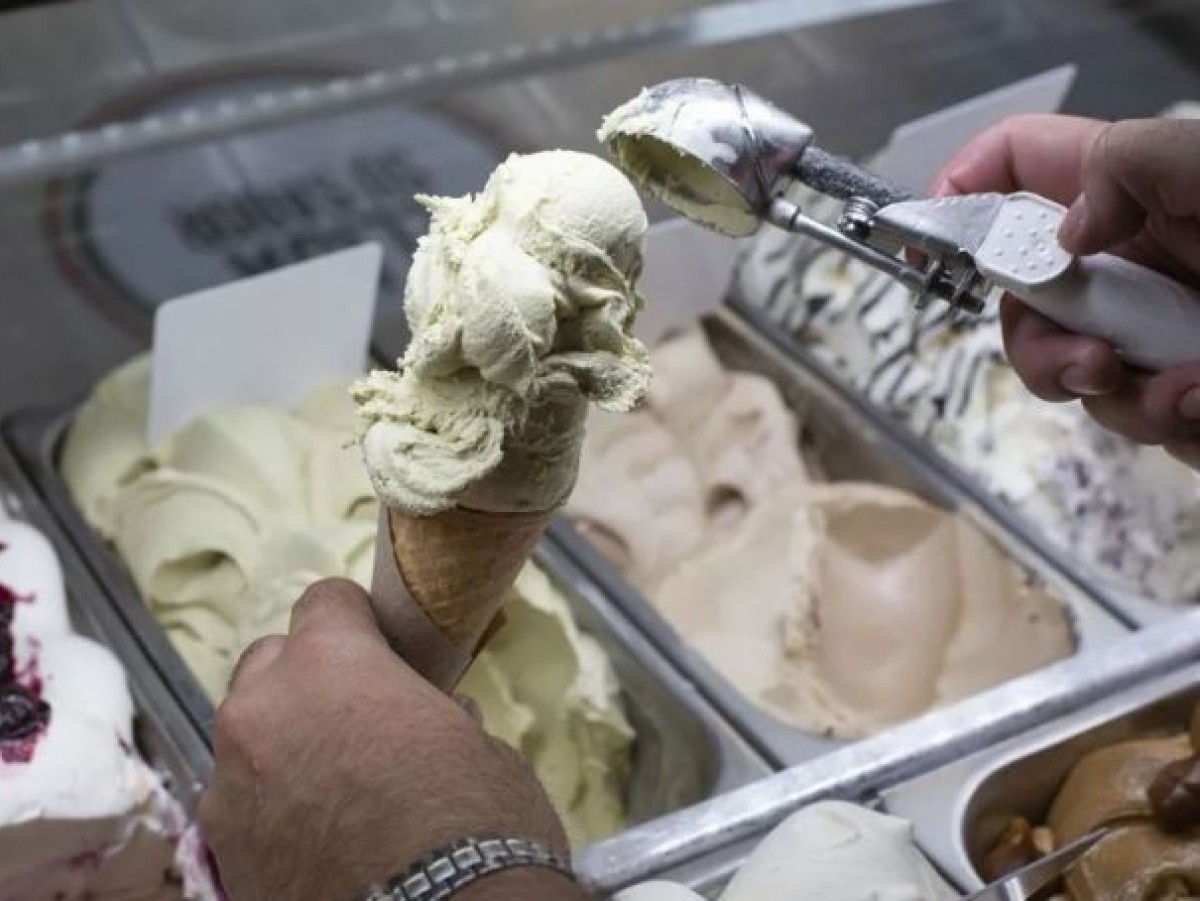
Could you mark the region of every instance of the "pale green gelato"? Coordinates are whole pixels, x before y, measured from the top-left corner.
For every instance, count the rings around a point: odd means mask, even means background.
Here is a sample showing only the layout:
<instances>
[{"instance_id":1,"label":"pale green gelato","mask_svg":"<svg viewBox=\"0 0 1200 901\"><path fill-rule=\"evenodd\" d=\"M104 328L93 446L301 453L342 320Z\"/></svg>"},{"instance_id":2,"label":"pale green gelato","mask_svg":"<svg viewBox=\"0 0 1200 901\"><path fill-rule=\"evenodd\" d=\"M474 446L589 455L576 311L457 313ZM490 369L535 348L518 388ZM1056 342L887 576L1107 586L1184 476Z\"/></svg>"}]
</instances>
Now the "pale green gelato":
<instances>
[{"instance_id":1,"label":"pale green gelato","mask_svg":"<svg viewBox=\"0 0 1200 901\"><path fill-rule=\"evenodd\" d=\"M76 419L63 451L62 470L86 519L119 551L151 610L214 701L223 697L233 664L244 647L262 635L287 631L291 607L307 585L324 577L343 576L370 585L379 508L353 442L355 413L344 385L316 391L292 412L257 406L223 408L201 416L155 449L145 443L150 361L143 356L103 379ZM459 690L479 703L488 730L520 749L532 762L577 844L589 843L622 827L625 792L632 738L613 668L595 640L579 632L565 600L533 564L527 566L504 604L509 623L480 655Z\"/></svg>"},{"instance_id":2,"label":"pale green gelato","mask_svg":"<svg viewBox=\"0 0 1200 901\"><path fill-rule=\"evenodd\" d=\"M481 195L458 198L421 198L433 215L429 233L421 239L406 288L405 305L412 340L396 372L376 371L353 389L361 410L363 455L380 499L412 515L432 515L459 504L486 511L540 511L560 506L574 485L588 401L610 411L629 411L645 396L650 378L647 350L628 333L642 301L633 287L642 266L641 244L648 223L638 195L627 179L608 163L584 153L556 151L511 157L493 173Z\"/></svg>"},{"instance_id":3,"label":"pale green gelato","mask_svg":"<svg viewBox=\"0 0 1200 901\"><path fill-rule=\"evenodd\" d=\"M345 392L317 391L294 412L263 407L229 407L202 415L154 449L145 440L150 378L149 358L142 356L104 378L78 416L63 450L62 470L85 517L120 552L144 598L211 697L220 699L240 649L256 636L287 627L287 611L305 585L325 575L343 574L369 585L377 523L374 493L351 444L354 410Z\"/></svg>"},{"instance_id":4,"label":"pale green gelato","mask_svg":"<svg viewBox=\"0 0 1200 901\"><path fill-rule=\"evenodd\" d=\"M706 161L725 157L731 150L705 117L710 111L707 104L688 104L675 97L657 97L650 91L644 90L641 94L612 111L604 118L596 137L609 148L621 167L643 190L693 221L704 224L728 236L742 237L755 232L760 223L758 216L733 183L717 173ZM662 137L677 132L685 135L689 141L707 147L702 158L695 157Z\"/></svg>"},{"instance_id":5,"label":"pale green gelato","mask_svg":"<svg viewBox=\"0 0 1200 901\"><path fill-rule=\"evenodd\" d=\"M629 774L630 748L635 735L622 710L619 683L600 645L580 631L562 597L546 575L530 563L523 570L503 603L508 623L486 647L457 690L479 703L487 730L520 750L532 764L558 809L571 812L565 823L573 844L580 845L618 831L625 822L624 787Z\"/></svg>"}]
</instances>

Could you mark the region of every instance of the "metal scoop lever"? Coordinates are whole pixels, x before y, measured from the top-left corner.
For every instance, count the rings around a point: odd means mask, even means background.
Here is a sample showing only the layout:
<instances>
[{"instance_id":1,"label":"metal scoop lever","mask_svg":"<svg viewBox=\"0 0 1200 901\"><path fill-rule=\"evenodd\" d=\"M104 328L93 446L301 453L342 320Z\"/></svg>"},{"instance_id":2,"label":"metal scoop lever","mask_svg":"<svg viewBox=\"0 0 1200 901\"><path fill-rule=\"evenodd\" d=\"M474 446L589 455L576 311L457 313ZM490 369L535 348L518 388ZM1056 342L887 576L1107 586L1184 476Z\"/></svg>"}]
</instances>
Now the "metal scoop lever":
<instances>
[{"instance_id":1,"label":"metal scoop lever","mask_svg":"<svg viewBox=\"0 0 1200 901\"><path fill-rule=\"evenodd\" d=\"M892 276L909 288L919 308L935 299L972 313L981 312L992 289L1007 290L1067 329L1107 340L1133 365L1153 370L1200 358L1200 294L1145 267L1105 254L1075 260L1058 245L1057 234L1065 209L1034 194L982 194L940 200L916 199L904 190L814 145L812 129L743 87L695 77L666 82L646 90L608 116L598 132L628 175L654 196L696 222L732 236L752 235L763 221L811 237ZM846 203L837 228L813 220L782 194L790 183L797 181ZM899 256L903 250L916 251L920 264Z\"/></svg>"},{"instance_id":2,"label":"metal scoop lever","mask_svg":"<svg viewBox=\"0 0 1200 901\"><path fill-rule=\"evenodd\" d=\"M1025 901L1064 875L1107 834L1108 829L1101 829L1082 837L971 895L963 901Z\"/></svg>"}]
</instances>

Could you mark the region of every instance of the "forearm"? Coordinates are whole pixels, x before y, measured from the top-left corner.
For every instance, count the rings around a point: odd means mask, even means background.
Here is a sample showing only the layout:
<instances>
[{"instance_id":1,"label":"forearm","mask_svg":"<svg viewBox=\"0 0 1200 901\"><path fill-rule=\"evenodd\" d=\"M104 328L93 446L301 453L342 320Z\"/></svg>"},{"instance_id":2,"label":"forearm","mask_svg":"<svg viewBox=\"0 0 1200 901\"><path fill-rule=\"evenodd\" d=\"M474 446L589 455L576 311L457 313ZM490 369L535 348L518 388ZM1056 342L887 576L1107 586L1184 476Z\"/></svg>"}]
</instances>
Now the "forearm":
<instances>
[{"instance_id":1,"label":"forearm","mask_svg":"<svg viewBox=\"0 0 1200 901\"><path fill-rule=\"evenodd\" d=\"M591 901L592 896L566 877L549 869L533 867L523 867L508 870L488 876L456 893L454 901L512 901L519 898L523 901Z\"/></svg>"}]
</instances>

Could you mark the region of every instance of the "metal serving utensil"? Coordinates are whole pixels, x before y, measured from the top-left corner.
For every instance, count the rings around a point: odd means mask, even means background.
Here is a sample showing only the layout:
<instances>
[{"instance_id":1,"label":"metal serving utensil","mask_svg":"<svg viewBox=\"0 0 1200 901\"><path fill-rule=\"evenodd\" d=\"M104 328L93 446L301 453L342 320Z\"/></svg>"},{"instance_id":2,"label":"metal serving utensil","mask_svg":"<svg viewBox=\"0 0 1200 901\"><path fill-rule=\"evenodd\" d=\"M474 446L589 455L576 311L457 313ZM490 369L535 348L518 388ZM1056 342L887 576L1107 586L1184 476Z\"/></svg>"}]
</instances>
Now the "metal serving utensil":
<instances>
[{"instance_id":1,"label":"metal serving utensil","mask_svg":"<svg viewBox=\"0 0 1200 901\"><path fill-rule=\"evenodd\" d=\"M1061 205L1032 193L987 193L935 199L920 198L815 145L813 129L743 87L697 77L668 81L648 89L607 116L598 134L626 173L650 193L690 219L731 236L751 235L763 222L816 239L892 276L910 289L919 308L936 299L971 313L980 313L994 288L1010 292L1065 328L1107 340L1133 365L1153 370L1200 358L1200 294L1161 274L1107 253L1076 259L1060 247L1056 236L1066 211ZM810 218L783 194L794 180L846 203L836 229Z\"/></svg>"}]
</instances>

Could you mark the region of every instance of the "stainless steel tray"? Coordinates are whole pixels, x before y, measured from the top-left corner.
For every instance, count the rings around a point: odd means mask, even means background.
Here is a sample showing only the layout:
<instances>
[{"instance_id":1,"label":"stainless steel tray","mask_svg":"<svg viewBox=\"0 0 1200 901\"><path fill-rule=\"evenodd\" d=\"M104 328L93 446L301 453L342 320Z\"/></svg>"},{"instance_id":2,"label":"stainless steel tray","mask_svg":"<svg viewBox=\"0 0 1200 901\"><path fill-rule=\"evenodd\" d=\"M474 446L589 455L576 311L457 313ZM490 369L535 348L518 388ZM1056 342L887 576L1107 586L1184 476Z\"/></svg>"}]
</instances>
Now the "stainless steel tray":
<instances>
[{"instance_id":1,"label":"stainless steel tray","mask_svg":"<svg viewBox=\"0 0 1200 901\"><path fill-rule=\"evenodd\" d=\"M1004 747L1009 740L1024 741L1033 731L1190 667L1200 658L1200 610L1176 620L1130 634L1116 642L1013 681L860 742L842 748L685 811L634 828L588 848L576 858L577 868L598 891L613 892L645 880L679 873L701 886L717 887L737 865L751 843L791 813L818 800L835 799L872 803L881 795L889 812L912 817L911 811L897 809L892 790L959 762L984 749ZM967 880L932 853L935 849L927 841L921 846L952 881L967 889Z\"/></svg>"},{"instance_id":2,"label":"stainless steel tray","mask_svg":"<svg viewBox=\"0 0 1200 901\"><path fill-rule=\"evenodd\" d=\"M1088 752L1133 738L1186 730L1200 695L1200 669L1190 665L1175 673L1149 682L1026 734L882 793L887 810L914 822L921 847L968 891L982 886L978 864L1000 835L1008 818L1020 814L1036 824L1043 822L1056 793L1074 764Z\"/></svg>"},{"instance_id":3,"label":"stainless steel tray","mask_svg":"<svg viewBox=\"0 0 1200 901\"><path fill-rule=\"evenodd\" d=\"M734 297L728 301L730 308L761 332L768 335L796 365L852 402L865 418L897 445L906 448L908 454L923 459L927 467L938 474L938 478L1019 542L1035 548L1050 566L1067 575L1081 590L1120 620L1136 628L1168 620L1190 609L1187 603L1170 604L1151 602L1130 591L1126 591L1079 567L1069 550L1047 541L1041 527L984 487L979 479L925 442L900 419L863 397L765 311Z\"/></svg>"},{"instance_id":4,"label":"stainless steel tray","mask_svg":"<svg viewBox=\"0 0 1200 901\"><path fill-rule=\"evenodd\" d=\"M63 568L72 623L77 632L95 639L111 649L123 664L137 712L135 723L136 741L145 758L169 779L169 786L188 812L193 813L201 791L211 772L211 754L204 740L108 604L100 601L101 591L69 543L38 500L7 446L0 442L0 507L14 518L27 522L42 531L56 548Z\"/></svg>"},{"instance_id":5,"label":"stainless steel tray","mask_svg":"<svg viewBox=\"0 0 1200 901\"><path fill-rule=\"evenodd\" d=\"M898 442L853 404L852 400L799 365L755 326L729 310L721 310L703 322L718 357L730 368L758 373L774 381L813 439L815 455L831 480L864 479L908 490L944 508L959 510L986 531L1010 556L1048 581L1066 602L1075 627L1078 652L1082 653L1128 634L1128 628L1098 606L1060 570L1048 564L1029 544L993 523L959 487L947 481L920 456ZM550 529L551 539L570 554L605 590L671 660L683 670L766 758L780 767L804 762L845 744L802 731L754 705L686 642L635 587L562 517ZM822 449L836 448L836 454L821 454Z\"/></svg>"},{"instance_id":6,"label":"stainless steel tray","mask_svg":"<svg viewBox=\"0 0 1200 901\"><path fill-rule=\"evenodd\" d=\"M534 555L566 597L580 626L599 641L612 661L623 689L626 708L637 733L629 793L629 810L632 822L644 821L745 784L769 772L767 765L721 719L691 683L679 675L591 581L559 550L544 542ZM0 429L11 438L16 454L104 590L105 595L204 736L212 735L213 706L146 606L118 557L82 517L57 469L57 453L78 405L72 404L57 410L20 413L0 425Z\"/></svg>"}]
</instances>

